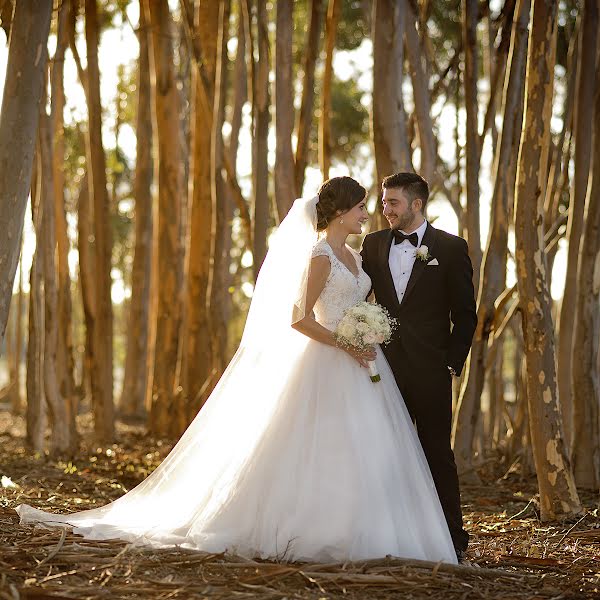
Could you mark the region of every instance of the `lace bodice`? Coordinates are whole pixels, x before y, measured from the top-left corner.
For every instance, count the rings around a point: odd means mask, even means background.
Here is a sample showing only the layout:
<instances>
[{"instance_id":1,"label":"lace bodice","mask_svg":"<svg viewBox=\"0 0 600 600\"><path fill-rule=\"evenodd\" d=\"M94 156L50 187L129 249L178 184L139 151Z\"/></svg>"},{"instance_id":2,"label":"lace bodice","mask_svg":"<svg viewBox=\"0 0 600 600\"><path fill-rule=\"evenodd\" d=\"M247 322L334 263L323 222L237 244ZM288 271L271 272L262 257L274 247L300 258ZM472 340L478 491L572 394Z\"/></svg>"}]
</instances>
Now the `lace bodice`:
<instances>
[{"instance_id":1,"label":"lace bodice","mask_svg":"<svg viewBox=\"0 0 600 600\"><path fill-rule=\"evenodd\" d=\"M325 239L321 239L315 246L312 253L313 257L325 255L330 259L331 269L325 285L313 309L316 321L333 332L346 309L364 300L370 289L371 285L370 277L366 274L361 265L362 260L358 253L349 248L357 262L358 276L354 275L336 256L328 243Z\"/></svg>"}]
</instances>

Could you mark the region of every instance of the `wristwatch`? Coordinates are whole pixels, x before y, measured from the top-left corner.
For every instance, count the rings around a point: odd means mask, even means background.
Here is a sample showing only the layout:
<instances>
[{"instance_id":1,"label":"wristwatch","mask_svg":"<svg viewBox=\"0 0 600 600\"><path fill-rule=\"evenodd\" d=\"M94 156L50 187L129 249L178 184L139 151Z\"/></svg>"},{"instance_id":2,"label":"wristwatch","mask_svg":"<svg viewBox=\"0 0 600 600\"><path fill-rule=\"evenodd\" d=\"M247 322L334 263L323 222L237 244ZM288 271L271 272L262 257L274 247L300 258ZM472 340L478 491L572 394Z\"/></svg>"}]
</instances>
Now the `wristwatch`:
<instances>
[{"instance_id":1,"label":"wristwatch","mask_svg":"<svg viewBox=\"0 0 600 600\"><path fill-rule=\"evenodd\" d=\"M451 375L452 376L456 376L457 374L454 368L450 366L447 366L448 369Z\"/></svg>"}]
</instances>

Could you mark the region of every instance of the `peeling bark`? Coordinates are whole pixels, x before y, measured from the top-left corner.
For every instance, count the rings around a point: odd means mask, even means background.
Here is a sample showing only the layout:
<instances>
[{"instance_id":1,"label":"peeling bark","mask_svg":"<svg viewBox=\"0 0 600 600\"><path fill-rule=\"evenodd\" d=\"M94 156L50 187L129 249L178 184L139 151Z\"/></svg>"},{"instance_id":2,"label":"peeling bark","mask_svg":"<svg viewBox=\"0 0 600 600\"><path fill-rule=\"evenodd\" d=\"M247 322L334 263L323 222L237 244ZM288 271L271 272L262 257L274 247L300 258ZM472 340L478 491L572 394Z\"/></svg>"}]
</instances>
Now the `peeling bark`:
<instances>
[{"instance_id":1,"label":"peeling bark","mask_svg":"<svg viewBox=\"0 0 600 600\"><path fill-rule=\"evenodd\" d=\"M550 295L546 274L547 266L543 243L543 200L546 182L546 169L550 140L550 119L552 106L553 74L556 48L557 0L533 0L532 22L530 30L527 69L525 110L519 156L515 204L516 262L527 370L527 388L532 446L540 494L541 520L546 521L581 513L581 507L564 442L556 378L555 351Z\"/></svg>"}]
</instances>

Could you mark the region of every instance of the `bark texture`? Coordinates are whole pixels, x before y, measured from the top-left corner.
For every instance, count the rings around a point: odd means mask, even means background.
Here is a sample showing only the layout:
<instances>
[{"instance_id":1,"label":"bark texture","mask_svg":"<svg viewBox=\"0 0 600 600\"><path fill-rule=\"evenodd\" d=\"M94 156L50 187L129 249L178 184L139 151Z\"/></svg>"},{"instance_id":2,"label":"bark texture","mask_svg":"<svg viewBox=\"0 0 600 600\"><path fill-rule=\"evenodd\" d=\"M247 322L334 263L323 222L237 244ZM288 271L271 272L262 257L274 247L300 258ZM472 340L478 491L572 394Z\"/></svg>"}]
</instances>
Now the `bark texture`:
<instances>
[{"instance_id":1,"label":"bark texture","mask_svg":"<svg viewBox=\"0 0 600 600\"><path fill-rule=\"evenodd\" d=\"M13 290L14 279L19 258L25 210L30 186L40 102L47 58L46 45L49 31L52 8L52 0L40 0L34 8L28 0L17 0L15 8L11 28L7 66L0 118L0 229L3 233L0 240L0 346L3 342Z\"/></svg>"},{"instance_id":2,"label":"bark texture","mask_svg":"<svg viewBox=\"0 0 600 600\"><path fill-rule=\"evenodd\" d=\"M546 180L546 169L549 147L555 53L557 0L533 0L528 52L525 111L519 156L515 204L516 263L527 371L527 391L531 439L540 495L541 519L545 521L581 513L581 507L564 442L556 377L554 336L551 309L551 299L546 277L547 267L543 240L542 211Z\"/></svg>"}]
</instances>

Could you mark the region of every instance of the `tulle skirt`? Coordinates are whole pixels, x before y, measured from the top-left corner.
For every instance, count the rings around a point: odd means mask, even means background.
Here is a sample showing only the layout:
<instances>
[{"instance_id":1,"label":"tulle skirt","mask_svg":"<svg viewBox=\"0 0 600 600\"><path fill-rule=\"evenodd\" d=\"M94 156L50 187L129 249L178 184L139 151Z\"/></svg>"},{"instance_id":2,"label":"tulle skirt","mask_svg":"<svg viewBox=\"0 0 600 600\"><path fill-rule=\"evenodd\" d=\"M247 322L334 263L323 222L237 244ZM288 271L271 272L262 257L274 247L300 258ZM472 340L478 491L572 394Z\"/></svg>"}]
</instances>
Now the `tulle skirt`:
<instances>
[{"instance_id":1,"label":"tulle skirt","mask_svg":"<svg viewBox=\"0 0 600 600\"><path fill-rule=\"evenodd\" d=\"M174 545L213 552L229 551L246 556L285 560L336 561L375 558L387 555L456 563L454 548L424 454L390 369L379 348L376 362L382 381L371 383L368 372L341 350L297 335L284 352L239 349L213 394L164 462L139 486L105 507L66 515L50 514L22 504L18 509L22 522L38 522L48 525L66 525L89 539L119 538L135 543L161 547Z\"/></svg>"}]
</instances>

